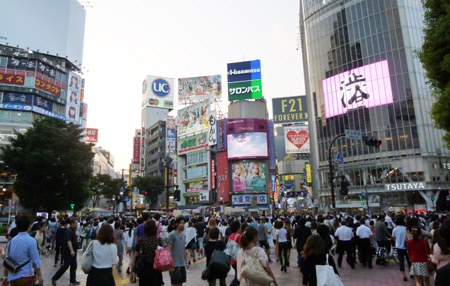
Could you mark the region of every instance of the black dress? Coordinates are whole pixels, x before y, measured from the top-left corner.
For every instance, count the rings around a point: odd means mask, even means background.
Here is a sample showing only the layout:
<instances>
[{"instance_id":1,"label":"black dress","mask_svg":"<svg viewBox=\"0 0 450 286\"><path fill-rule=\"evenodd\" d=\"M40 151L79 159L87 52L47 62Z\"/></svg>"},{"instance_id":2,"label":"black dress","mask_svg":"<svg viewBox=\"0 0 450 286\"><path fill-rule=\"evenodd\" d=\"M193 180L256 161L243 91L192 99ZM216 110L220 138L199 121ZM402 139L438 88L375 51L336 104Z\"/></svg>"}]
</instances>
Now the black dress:
<instances>
[{"instance_id":1,"label":"black dress","mask_svg":"<svg viewBox=\"0 0 450 286\"><path fill-rule=\"evenodd\" d=\"M157 238L156 236L146 237L148 236L138 239L135 249L138 252L142 251L145 258L144 271L138 273L139 277L139 286L159 286L164 285L162 274L160 271L154 270L153 265L154 260L155 256L155 252L158 246L162 246L162 242L161 238Z\"/></svg>"},{"instance_id":2,"label":"black dress","mask_svg":"<svg viewBox=\"0 0 450 286\"><path fill-rule=\"evenodd\" d=\"M219 250L223 251L226 247L225 243L222 240L212 241L209 240L205 245L205 253L207 258L206 265L208 267L212 255L214 251L215 250ZM209 273L209 277L208 281L212 281L218 279L227 277L227 273L219 270L217 270L214 268L210 268Z\"/></svg>"}]
</instances>

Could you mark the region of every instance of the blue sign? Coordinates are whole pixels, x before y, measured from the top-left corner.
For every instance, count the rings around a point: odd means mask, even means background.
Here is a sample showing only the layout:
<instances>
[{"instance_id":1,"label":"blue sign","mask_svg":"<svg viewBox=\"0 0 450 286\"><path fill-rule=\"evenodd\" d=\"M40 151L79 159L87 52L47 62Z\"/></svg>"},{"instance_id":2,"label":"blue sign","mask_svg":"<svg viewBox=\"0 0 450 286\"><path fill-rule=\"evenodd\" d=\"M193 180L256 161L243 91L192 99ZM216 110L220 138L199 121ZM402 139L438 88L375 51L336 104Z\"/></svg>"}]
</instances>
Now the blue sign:
<instances>
[{"instance_id":1,"label":"blue sign","mask_svg":"<svg viewBox=\"0 0 450 286\"><path fill-rule=\"evenodd\" d=\"M37 96L35 96L33 102L33 106L39 107L48 111L52 111L53 102L47 99Z\"/></svg>"},{"instance_id":2,"label":"blue sign","mask_svg":"<svg viewBox=\"0 0 450 286\"><path fill-rule=\"evenodd\" d=\"M127 198L126 196L124 200L126 201L124 202L126 202L130 201L129 200L128 196Z\"/></svg>"},{"instance_id":3,"label":"blue sign","mask_svg":"<svg viewBox=\"0 0 450 286\"><path fill-rule=\"evenodd\" d=\"M20 110L31 111L42 114L46 116L52 117L63 120L66 120L66 117L49 111L43 109L35 106L24 105L10 104L0 104L0 109Z\"/></svg>"},{"instance_id":4,"label":"blue sign","mask_svg":"<svg viewBox=\"0 0 450 286\"><path fill-rule=\"evenodd\" d=\"M260 60L251 61L232 63L227 64L227 73L228 83L237 82L257 80L261 80L261 67Z\"/></svg>"},{"instance_id":5,"label":"blue sign","mask_svg":"<svg viewBox=\"0 0 450 286\"><path fill-rule=\"evenodd\" d=\"M153 81L151 85L151 89L154 95L159 98L163 98L167 97L170 93L171 91L171 87L168 81L162 78L158 78L154 80Z\"/></svg>"},{"instance_id":6,"label":"blue sign","mask_svg":"<svg viewBox=\"0 0 450 286\"><path fill-rule=\"evenodd\" d=\"M366 195L366 193L364 192L362 192L362 196L365 197Z\"/></svg>"},{"instance_id":7,"label":"blue sign","mask_svg":"<svg viewBox=\"0 0 450 286\"><path fill-rule=\"evenodd\" d=\"M16 93L5 93L3 97L3 103L17 104L24 105L32 105L33 97L34 96L30 94Z\"/></svg>"},{"instance_id":8,"label":"blue sign","mask_svg":"<svg viewBox=\"0 0 450 286\"><path fill-rule=\"evenodd\" d=\"M275 181L276 177L275 179L275 174L272 174L271 178L272 180L272 192L275 192Z\"/></svg>"},{"instance_id":9,"label":"blue sign","mask_svg":"<svg viewBox=\"0 0 450 286\"><path fill-rule=\"evenodd\" d=\"M343 157L341 153L339 152L337 155L337 161L339 165L342 165L343 163Z\"/></svg>"},{"instance_id":10,"label":"blue sign","mask_svg":"<svg viewBox=\"0 0 450 286\"><path fill-rule=\"evenodd\" d=\"M294 188L295 187L295 183L291 183L289 184L285 184L286 189L288 189L289 190Z\"/></svg>"}]
</instances>

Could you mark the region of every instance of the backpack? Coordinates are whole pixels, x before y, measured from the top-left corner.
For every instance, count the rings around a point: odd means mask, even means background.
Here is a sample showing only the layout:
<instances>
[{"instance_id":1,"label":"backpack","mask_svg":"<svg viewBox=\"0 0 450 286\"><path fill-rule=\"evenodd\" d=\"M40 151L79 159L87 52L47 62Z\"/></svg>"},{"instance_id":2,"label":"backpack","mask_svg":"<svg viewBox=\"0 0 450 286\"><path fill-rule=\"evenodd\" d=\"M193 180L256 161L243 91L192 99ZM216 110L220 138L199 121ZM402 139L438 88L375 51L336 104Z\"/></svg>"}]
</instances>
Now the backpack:
<instances>
[{"instance_id":1,"label":"backpack","mask_svg":"<svg viewBox=\"0 0 450 286\"><path fill-rule=\"evenodd\" d=\"M97 226L96 228L92 227L93 230L91 232L91 240L95 240L96 239L97 231L99 227Z\"/></svg>"}]
</instances>

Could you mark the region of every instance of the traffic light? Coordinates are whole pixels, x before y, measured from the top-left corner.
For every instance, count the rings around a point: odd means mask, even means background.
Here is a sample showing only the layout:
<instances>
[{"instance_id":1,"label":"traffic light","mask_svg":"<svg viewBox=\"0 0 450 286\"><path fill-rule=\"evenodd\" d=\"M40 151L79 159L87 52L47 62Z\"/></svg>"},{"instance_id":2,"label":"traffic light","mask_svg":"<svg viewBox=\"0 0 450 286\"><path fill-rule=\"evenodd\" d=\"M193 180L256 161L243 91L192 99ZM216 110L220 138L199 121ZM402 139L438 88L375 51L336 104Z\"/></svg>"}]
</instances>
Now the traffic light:
<instances>
[{"instance_id":1,"label":"traffic light","mask_svg":"<svg viewBox=\"0 0 450 286\"><path fill-rule=\"evenodd\" d=\"M144 195L147 195L149 193L146 191L145 190Z\"/></svg>"},{"instance_id":2,"label":"traffic light","mask_svg":"<svg viewBox=\"0 0 450 286\"><path fill-rule=\"evenodd\" d=\"M363 139L365 144L368 146L376 147L380 147L380 146L382 143L382 141L375 138L376 137L370 136L362 136Z\"/></svg>"},{"instance_id":3,"label":"traffic light","mask_svg":"<svg viewBox=\"0 0 450 286\"><path fill-rule=\"evenodd\" d=\"M365 201L363 200L361 200L361 205L365 205Z\"/></svg>"},{"instance_id":4,"label":"traffic light","mask_svg":"<svg viewBox=\"0 0 450 286\"><path fill-rule=\"evenodd\" d=\"M180 190L175 190L174 193L174 198L176 201L180 201Z\"/></svg>"},{"instance_id":5,"label":"traffic light","mask_svg":"<svg viewBox=\"0 0 450 286\"><path fill-rule=\"evenodd\" d=\"M431 201L434 202L434 198L435 200L434 196L431 196Z\"/></svg>"},{"instance_id":6,"label":"traffic light","mask_svg":"<svg viewBox=\"0 0 450 286\"><path fill-rule=\"evenodd\" d=\"M341 192L340 190L341 194L342 195L348 195L348 184L350 184L346 181L342 181L340 182Z\"/></svg>"},{"instance_id":7,"label":"traffic light","mask_svg":"<svg viewBox=\"0 0 450 286\"><path fill-rule=\"evenodd\" d=\"M76 205L72 204L71 205L71 209L74 209L74 206Z\"/></svg>"},{"instance_id":8,"label":"traffic light","mask_svg":"<svg viewBox=\"0 0 450 286\"><path fill-rule=\"evenodd\" d=\"M279 178L279 174L278 173L274 174L276 175L276 180L280 179Z\"/></svg>"}]
</instances>

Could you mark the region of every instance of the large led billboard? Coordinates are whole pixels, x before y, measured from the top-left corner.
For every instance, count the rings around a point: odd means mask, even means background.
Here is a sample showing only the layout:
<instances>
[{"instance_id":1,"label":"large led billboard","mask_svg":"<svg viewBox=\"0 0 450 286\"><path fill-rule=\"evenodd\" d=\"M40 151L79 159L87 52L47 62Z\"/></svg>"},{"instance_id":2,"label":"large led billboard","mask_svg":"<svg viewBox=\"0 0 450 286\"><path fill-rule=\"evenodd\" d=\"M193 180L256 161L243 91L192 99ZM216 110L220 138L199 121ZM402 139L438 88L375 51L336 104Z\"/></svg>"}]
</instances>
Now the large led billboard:
<instances>
[{"instance_id":1,"label":"large led billboard","mask_svg":"<svg viewBox=\"0 0 450 286\"><path fill-rule=\"evenodd\" d=\"M267 120L257 119L232 119L227 121L226 131L228 160L250 159L263 158L268 158L268 125Z\"/></svg>"},{"instance_id":2,"label":"large led billboard","mask_svg":"<svg viewBox=\"0 0 450 286\"><path fill-rule=\"evenodd\" d=\"M156 107L160 108L173 109L174 107L173 103L174 99L174 78L168 78L148 75L144 80L142 86L142 107Z\"/></svg>"},{"instance_id":3,"label":"large led billboard","mask_svg":"<svg viewBox=\"0 0 450 286\"><path fill-rule=\"evenodd\" d=\"M221 75L215 75L211 76L206 76L186 78L182 78L178 79L178 101L180 102L193 101L197 102L201 100L209 99L214 98L220 99L222 95L222 84Z\"/></svg>"},{"instance_id":4,"label":"large led billboard","mask_svg":"<svg viewBox=\"0 0 450 286\"><path fill-rule=\"evenodd\" d=\"M266 165L264 162L252 160L243 160L241 161L234 162L231 164L232 182L232 188L233 192L250 191L266 191Z\"/></svg>"},{"instance_id":5,"label":"large led billboard","mask_svg":"<svg viewBox=\"0 0 450 286\"><path fill-rule=\"evenodd\" d=\"M369 108L382 105L393 103L393 95L392 91L388 64L387 60L382 61L360 67L337 75L326 79L322 81L323 86L325 110L326 119L328 118L346 113L348 110L363 107Z\"/></svg>"}]
</instances>

